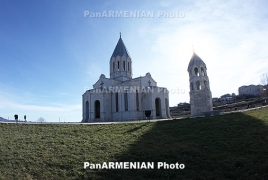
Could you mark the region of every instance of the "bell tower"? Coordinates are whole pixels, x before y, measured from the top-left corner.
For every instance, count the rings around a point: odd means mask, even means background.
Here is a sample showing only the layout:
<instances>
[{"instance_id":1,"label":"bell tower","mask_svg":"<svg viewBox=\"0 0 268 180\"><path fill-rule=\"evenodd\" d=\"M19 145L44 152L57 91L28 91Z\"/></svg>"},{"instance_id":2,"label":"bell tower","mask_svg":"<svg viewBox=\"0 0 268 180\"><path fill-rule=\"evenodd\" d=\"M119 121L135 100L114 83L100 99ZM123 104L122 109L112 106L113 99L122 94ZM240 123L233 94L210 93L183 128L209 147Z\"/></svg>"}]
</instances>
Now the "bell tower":
<instances>
[{"instance_id":1,"label":"bell tower","mask_svg":"<svg viewBox=\"0 0 268 180\"><path fill-rule=\"evenodd\" d=\"M121 81L125 81L131 79L132 79L132 62L131 58L123 41L121 37L121 33L120 32L120 37L112 55L110 59L110 77L111 79L115 79Z\"/></svg>"},{"instance_id":2,"label":"bell tower","mask_svg":"<svg viewBox=\"0 0 268 180\"><path fill-rule=\"evenodd\" d=\"M196 116L203 115L203 112L213 111L212 99L212 95L210 90L209 79L207 74L207 70L206 65L200 57L194 52L192 57L189 63L188 68L190 87L190 94L191 116Z\"/></svg>"}]
</instances>

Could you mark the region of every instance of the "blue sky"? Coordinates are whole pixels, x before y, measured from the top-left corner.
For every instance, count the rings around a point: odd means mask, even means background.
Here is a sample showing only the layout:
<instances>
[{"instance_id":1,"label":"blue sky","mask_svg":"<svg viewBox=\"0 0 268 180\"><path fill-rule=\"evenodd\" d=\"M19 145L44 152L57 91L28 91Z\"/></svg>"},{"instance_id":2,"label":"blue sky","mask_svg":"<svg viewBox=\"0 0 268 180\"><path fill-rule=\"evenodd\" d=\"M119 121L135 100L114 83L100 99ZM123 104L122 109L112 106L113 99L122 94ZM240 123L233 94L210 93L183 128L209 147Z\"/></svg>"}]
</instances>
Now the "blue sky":
<instances>
[{"instance_id":1,"label":"blue sky","mask_svg":"<svg viewBox=\"0 0 268 180\"><path fill-rule=\"evenodd\" d=\"M240 85L259 84L261 74L268 72L268 20L267 1L191 1L187 0L183 1L96 1L84 0L70 1L2 0L0 6L0 116L5 118L14 119L14 114L18 114L21 120L26 113L28 120L35 121L40 117L44 117L48 121L56 121L77 122L82 120L82 94L98 80L101 73L109 77L109 60L119 37L119 32L122 32L122 38L132 58L133 64L133 78L150 72L160 87L167 87L170 91L170 105L174 106L180 102L189 101L189 86L187 69L193 50L203 59L206 64L213 98L228 93L236 93ZM154 13L154 17L127 18L111 17L95 18L83 16L85 11L93 12L114 11L149 11ZM183 13L185 17L172 18L158 17L158 12L173 13Z\"/></svg>"}]
</instances>

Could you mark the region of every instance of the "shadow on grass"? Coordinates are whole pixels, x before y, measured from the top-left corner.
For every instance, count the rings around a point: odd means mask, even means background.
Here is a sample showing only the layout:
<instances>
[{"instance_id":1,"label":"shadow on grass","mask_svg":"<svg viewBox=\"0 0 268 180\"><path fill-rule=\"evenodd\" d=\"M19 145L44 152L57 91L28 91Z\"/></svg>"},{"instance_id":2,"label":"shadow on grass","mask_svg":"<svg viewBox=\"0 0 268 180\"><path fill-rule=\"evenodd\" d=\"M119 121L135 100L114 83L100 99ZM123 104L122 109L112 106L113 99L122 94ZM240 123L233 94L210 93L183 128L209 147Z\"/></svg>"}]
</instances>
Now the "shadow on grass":
<instances>
[{"instance_id":1,"label":"shadow on grass","mask_svg":"<svg viewBox=\"0 0 268 180\"><path fill-rule=\"evenodd\" d=\"M261 120L242 113L229 114L231 115L180 120L156 122L151 129L141 136L137 142L131 145L128 151L117 155L116 162L155 162L155 168L151 170L96 170L97 176L101 179L268 179L268 119ZM157 169L157 162L176 163L176 162L185 164L185 169L181 170L177 169L170 170L164 169ZM132 133L140 128L135 128L127 133ZM90 174L86 174L88 179Z\"/></svg>"},{"instance_id":2,"label":"shadow on grass","mask_svg":"<svg viewBox=\"0 0 268 180\"><path fill-rule=\"evenodd\" d=\"M132 133L137 131L141 129L142 129L143 126L145 126L145 124L141 124L140 126L133 128L125 132L128 133Z\"/></svg>"}]
</instances>

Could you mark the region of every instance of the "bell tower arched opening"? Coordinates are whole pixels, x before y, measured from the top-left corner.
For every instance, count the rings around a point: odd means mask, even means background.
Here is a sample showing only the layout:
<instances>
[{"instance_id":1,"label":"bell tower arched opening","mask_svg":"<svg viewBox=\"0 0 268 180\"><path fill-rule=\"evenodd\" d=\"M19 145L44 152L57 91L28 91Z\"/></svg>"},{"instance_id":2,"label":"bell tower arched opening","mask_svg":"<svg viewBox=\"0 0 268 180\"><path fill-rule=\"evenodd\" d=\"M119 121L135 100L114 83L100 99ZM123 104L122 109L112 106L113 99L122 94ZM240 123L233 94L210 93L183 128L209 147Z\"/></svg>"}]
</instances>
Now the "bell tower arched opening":
<instances>
[{"instance_id":1,"label":"bell tower arched opening","mask_svg":"<svg viewBox=\"0 0 268 180\"><path fill-rule=\"evenodd\" d=\"M198 68L194 68L194 72L196 76L199 76L199 73Z\"/></svg>"},{"instance_id":2,"label":"bell tower arched opening","mask_svg":"<svg viewBox=\"0 0 268 180\"><path fill-rule=\"evenodd\" d=\"M196 84L196 88L197 90L201 90L201 86L199 81L197 81Z\"/></svg>"}]
</instances>

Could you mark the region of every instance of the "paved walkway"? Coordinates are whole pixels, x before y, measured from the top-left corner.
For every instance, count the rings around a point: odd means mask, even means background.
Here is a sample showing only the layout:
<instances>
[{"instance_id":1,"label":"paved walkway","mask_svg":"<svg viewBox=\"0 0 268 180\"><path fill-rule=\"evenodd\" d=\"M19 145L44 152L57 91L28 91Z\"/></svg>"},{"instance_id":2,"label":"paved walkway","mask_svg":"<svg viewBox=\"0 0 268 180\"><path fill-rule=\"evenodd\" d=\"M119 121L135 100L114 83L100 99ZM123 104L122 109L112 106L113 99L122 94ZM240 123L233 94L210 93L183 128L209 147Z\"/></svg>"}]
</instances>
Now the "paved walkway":
<instances>
[{"instance_id":1,"label":"paved walkway","mask_svg":"<svg viewBox=\"0 0 268 180\"><path fill-rule=\"evenodd\" d=\"M64 122L66 123L60 122L46 122L42 123L32 122L1 122L0 120L0 123L11 124L26 124L24 125L31 124L43 124L41 125L47 124L64 125L95 125L112 124L116 124L133 123L143 123L152 122L165 121L174 120L185 119L190 118L188 117L181 117L183 118L179 118L171 119L173 118L167 119L162 119L144 120L127 121L117 122L99 122L89 123L71 122ZM253 108L246 109L240 110L231 111L227 112L221 112L220 115L230 114L231 113L244 112L252 110L254 110L262 108L268 107L268 105L267 105L265 106L264 106ZM196 117L190 117L191 118L195 118L206 117L204 116L200 116Z\"/></svg>"},{"instance_id":2,"label":"paved walkway","mask_svg":"<svg viewBox=\"0 0 268 180\"><path fill-rule=\"evenodd\" d=\"M240 110L229 111L227 112L222 112L222 115L227 114L239 112L244 112L252 110L260 109L263 108L268 107L268 105L264 105L266 106L262 106L253 108L244 109Z\"/></svg>"},{"instance_id":3,"label":"paved walkway","mask_svg":"<svg viewBox=\"0 0 268 180\"><path fill-rule=\"evenodd\" d=\"M161 121L174 120L172 119L155 119L151 120L140 120L130 121L114 122L100 122L88 123L72 122L64 122L66 123L60 122L46 122L42 123L34 122L16 122L18 123L14 122L0 122L0 123L11 124L40 124L44 125L45 124L64 125L93 125L110 124L116 124L133 123L138 123L155 122Z\"/></svg>"}]
</instances>

